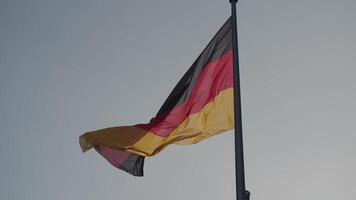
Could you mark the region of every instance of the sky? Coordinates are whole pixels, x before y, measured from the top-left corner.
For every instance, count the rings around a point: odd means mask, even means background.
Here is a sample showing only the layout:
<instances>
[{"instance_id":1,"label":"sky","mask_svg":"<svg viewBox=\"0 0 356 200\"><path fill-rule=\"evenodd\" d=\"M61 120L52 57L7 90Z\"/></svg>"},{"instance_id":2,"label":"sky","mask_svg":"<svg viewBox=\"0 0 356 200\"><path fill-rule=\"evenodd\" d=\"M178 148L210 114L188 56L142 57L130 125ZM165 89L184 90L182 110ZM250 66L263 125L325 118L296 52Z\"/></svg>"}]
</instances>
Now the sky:
<instances>
[{"instance_id":1,"label":"sky","mask_svg":"<svg viewBox=\"0 0 356 200\"><path fill-rule=\"evenodd\" d=\"M235 199L233 130L194 145L188 146L171 145L156 156L145 159L145 177L137 178L113 167L93 150L83 154L79 146L78 137L85 132L107 127L147 122L158 110L175 85L230 14L230 6L227 0L134 1L130 0L63 0L59 1L41 0L0 0L0 199L17 200L66 199L105 200L130 199L158 200ZM251 200L316 200L353 199L356 195L354 188L356 184L356 38L356 2L352 0L240 0L238 7L238 19L246 182L247 189L252 192Z\"/></svg>"}]
</instances>

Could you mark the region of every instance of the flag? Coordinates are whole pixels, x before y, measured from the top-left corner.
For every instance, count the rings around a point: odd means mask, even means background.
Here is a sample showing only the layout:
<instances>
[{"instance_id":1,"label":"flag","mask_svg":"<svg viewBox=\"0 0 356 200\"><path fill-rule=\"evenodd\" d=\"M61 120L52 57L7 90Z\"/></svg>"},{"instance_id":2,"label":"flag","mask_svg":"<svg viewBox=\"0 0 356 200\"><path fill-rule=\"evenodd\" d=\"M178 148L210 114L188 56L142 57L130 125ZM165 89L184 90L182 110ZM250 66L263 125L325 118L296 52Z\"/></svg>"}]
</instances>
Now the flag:
<instances>
[{"instance_id":1,"label":"flag","mask_svg":"<svg viewBox=\"0 0 356 200\"><path fill-rule=\"evenodd\" d=\"M234 125L233 88L232 34L231 18L229 18L216 34L186 73L181 79L170 94L160 109L156 116L151 119L149 123L115 127L103 129L86 133L80 137L80 144L83 151L84 152L94 147L97 151L114 166L123 170L135 176L143 176L144 157L155 155L170 144L194 144L209 137L216 135L225 131L233 129Z\"/></svg>"}]
</instances>

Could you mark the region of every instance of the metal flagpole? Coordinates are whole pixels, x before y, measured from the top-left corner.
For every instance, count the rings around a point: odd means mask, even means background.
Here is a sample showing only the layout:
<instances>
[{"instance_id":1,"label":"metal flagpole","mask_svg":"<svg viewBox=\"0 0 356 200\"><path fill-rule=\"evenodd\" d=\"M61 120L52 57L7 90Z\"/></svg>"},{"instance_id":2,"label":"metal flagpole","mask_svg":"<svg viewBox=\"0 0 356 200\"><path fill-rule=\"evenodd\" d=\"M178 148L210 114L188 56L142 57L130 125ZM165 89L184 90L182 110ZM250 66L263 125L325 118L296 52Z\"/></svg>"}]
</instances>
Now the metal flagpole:
<instances>
[{"instance_id":1,"label":"metal flagpole","mask_svg":"<svg viewBox=\"0 0 356 200\"><path fill-rule=\"evenodd\" d=\"M229 0L231 4L231 8L232 16L231 14L232 31L233 37L232 35L233 49L233 62L234 96L234 114L235 136L235 164L236 186L236 200L249 200L250 193L245 190L245 182L244 161L243 148L242 125L241 100L240 81L239 66L238 43L237 27L236 12L236 4L239 0Z\"/></svg>"}]
</instances>

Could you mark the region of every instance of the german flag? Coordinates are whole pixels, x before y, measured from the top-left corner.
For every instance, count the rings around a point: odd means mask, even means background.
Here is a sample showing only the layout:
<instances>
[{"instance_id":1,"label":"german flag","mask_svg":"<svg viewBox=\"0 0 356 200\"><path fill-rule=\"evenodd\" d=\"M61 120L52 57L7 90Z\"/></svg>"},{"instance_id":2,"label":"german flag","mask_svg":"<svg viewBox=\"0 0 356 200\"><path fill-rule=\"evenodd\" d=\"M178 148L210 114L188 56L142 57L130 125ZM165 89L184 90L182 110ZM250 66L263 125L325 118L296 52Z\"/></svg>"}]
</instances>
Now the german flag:
<instances>
[{"instance_id":1,"label":"german flag","mask_svg":"<svg viewBox=\"0 0 356 200\"><path fill-rule=\"evenodd\" d=\"M126 171L135 176L143 176L143 171L144 157L155 155L170 144L194 144L202 140L228 130L233 129L234 125L233 96L233 73L232 50L232 36L231 19L229 18L216 34L196 60L175 87L164 103L155 117L151 119L149 123L108 128L86 133L80 137L80 144L83 151L84 152L94 147L102 156L115 166Z\"/></svg>"}]
</instances>

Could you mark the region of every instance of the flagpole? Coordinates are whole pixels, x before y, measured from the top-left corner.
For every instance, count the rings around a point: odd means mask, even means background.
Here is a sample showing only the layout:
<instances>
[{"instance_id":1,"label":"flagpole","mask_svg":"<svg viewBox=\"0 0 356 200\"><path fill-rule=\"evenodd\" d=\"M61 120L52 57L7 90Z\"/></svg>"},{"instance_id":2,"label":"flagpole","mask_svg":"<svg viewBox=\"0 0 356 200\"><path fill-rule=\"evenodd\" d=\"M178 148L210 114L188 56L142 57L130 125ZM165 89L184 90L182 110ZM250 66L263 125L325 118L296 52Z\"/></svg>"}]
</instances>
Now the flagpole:
<instances>
[{"instance_id":1,"label":"flagpole","mask_svg":"<svg viewBox=\"0 0 356 200\"><path fill-rule=\"evenodd\" d=\"M235 164L236 186L236 200L249 200L250 193L245 189L245 183L244 160L243 148L242 125L241 100L240 81L239 64L238 39L236 13L236 4L239 0L229 0L231 4L231 10L232 16L231 14L232 31L233 37L232 35L233 49L233 68L234 90L234 110L235 140Z\"/></svg>"}]
</instances>

